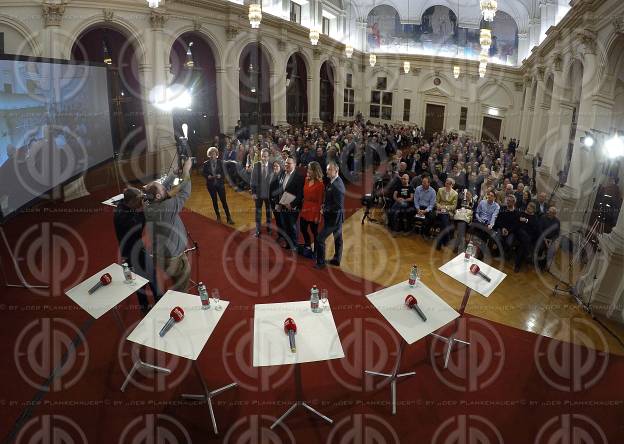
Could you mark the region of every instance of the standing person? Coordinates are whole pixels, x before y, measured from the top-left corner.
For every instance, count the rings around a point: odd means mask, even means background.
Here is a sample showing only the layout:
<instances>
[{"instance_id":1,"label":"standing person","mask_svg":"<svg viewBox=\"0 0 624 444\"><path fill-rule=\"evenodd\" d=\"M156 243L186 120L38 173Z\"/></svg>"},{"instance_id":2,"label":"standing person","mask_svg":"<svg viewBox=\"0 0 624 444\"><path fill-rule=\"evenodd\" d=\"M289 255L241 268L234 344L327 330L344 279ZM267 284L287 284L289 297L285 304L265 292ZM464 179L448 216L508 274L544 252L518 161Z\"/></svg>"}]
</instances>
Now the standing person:
<instances>
[{"instance_id":1,"label":"standing person","mask_svg":"<svg viewBox=\"0 0 624 444\"><path fill-rule=\"evenodd\" d=\"M304 186L303 203L303 207L300 216L300 229L304 239L304 252L311 249L311 243L308 229L312 232L312 241L316 250L317 246L318 228L320 220L324 189L323 178L323 173L320 166L315 160L308 165L306 181Z\"/></svg>"},{"instance_id":2,"label":"standing person","mask_svg":"<svg viewBox=\"0 0 624 444\"><path fill-rule=\"evenodd\" d=\"M284 232L280 213L279 202L281 194L281 184L280 180L282 176L282 160L275 160L272 164L272 173L269 182L269 202L274 215L277 234L277 240L278 244L283 240L287 242L284 236Z\"/></svg>"},{"instance_id":3,"label":"standing person","mask_svg":"<svg viewBox=\"0 0 624 444\"><path fill-rule=\"evenodd\" d=\"M190 267L188 259L184 252L188 241L186 229L179 215L191 193L190 171L192 162L190 158L185 161L182 171L182 180L178 185L172 187L176 175L171 174L161 183L156 181L147 185L145 191L150 197L152 202L144 208L146 222L152 241L153 254L156 258L155 262L162 267L172 282L171 290L187 292L190 278Z\"/></svg>"},{"instance_id":4,"label":"standing person","mask_svg":"<svg viewBox=\"0 0 624 444\"><path fill-rule=\"evenodd\" d=\"M344 219L344 203L345 187L343 182L339 175L339 167L334 163L329 163L327 167L327 176L329 182L325 190L324 202L321 210L324 221L324 226L317 239L318 245L315 245L316 261L315 268L320 269L326 267L325 258L325 243L330 234L333 234L335 249L334 256L329 262L330 265L340 266L343 245L342 236L342 226Z\"/></svg>"},{"instance_id":5,"label":"standing person","mask_svg":"<svg viewBox=\"0 0 624 444\"><path fill-rule=\"evenodd\" d=\"M147 279L155 304L160 299L160 295L152 261L148 255L142 238L143 230L146 222L143 210L142 192L138 188L129 187L123 192L124 198L115 209L113 219L116 236L119 244L121 260L129 265L135 273ZM144 286L136 291L141 310L145 315L150 308Z\"/></svg>"},{"instance_id":6,"label":"standing person","mask_svg":"<svg viewBox=\"0 0 624 444\"><path fill-rule=\"evenodd\" d=\"M202 173L206 180L206 185L212 201L217 220L220 224L221 220L217 197L218 196L225 212L228 224L233 225L234 223L231 216L227 202L224 179L224 171L223 162L218 159L219 153L218 149L215 147L210 147L207 151L208 160L203 164Z\"/></svg>"},{"instance_id":7,"label":"standing person","mask_svg":"<svg viewBox=\"0 0 624 444\"><path fill-rule=\"evenodd\" d=\"M303 198L304 178L295 169L296 165L294 157L289 156L286 160L284 166L284 171L281 176L280 181L280 192L279 203L284 199L292 199L289 203L279 204L282 227L287 241L285 247L296 252L297 240L297 222Z\"/></svg>"},{"instance_id":8,"label":"standing person","mask_svg":"<svg viewBox=\"0 0 624 444\"><path fill-rule=\"evenodd\" d=\"M254 164L251 176L251 189L252 197L255 203L255 218L256 226L255 237L260 237L262 213L262 207L264 204L266 216L266 224L267 232L271 235L271 229L270 225L271 219L271 205L269 200L271 173L271 168L269 165L269 150L265 148L261 151L260 162Z\"/></svg>"}]
</instances>

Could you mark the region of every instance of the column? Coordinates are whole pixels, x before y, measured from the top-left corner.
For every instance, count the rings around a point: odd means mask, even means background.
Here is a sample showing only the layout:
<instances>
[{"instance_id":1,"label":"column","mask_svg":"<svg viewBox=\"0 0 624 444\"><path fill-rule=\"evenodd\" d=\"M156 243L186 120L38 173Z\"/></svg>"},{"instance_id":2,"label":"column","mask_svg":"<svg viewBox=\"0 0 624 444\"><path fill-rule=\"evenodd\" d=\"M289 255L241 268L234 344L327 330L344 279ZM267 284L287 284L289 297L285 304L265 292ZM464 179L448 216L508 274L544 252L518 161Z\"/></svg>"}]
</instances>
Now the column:
<instances>
[{"instance_id":1,"label":"column","mask_svg":"<svg viewBox=\"0 0 624 444\"><path fill-rule=\"evenodd\" d=\"M546 132L546 136L545 145L543 150L542 169L553 174L552 170L556 155L560 148L567 145L567 136L564 140L561 136L562 116L562 108L561 110L564 77L562 69L556 70L555 72L551 104L549 115L550 113L548 128ZM559 170L554 171L555 177Z\"/></svg>"},{"instance_id":2,"label":"column","mask_svg":"<svg viewBox=\"0 0 624 444\"><path fill-rule=\"evenodd\" d=\"M287 124L286 113L286 72L281 70L278 72L272 72L270 77L271 91L271 98L272 120L275 125L279 126L283 126Z\"/></svg>"},{"instance_id":3,"label":"column","mask_svg":"<svg viewBox=\"0 0 624 444\"><path fill-rule=\"evenodd\" d=\"M523 148L528 146L529 141L528 140L530 134L531 116L530 105L532 94L532 88L533 82L527 78L525 82L524 106L522 112L522 119L519 142L519 148Z\"/></svg>"},{"instance_id":4,"label":"column","mask_svg":"<svg viewBox=\"0 0 624 444\"><path fill-rule=\"evenodd\" d=\"M239 101L239 70L238 66L230 67L217 66L216 71L216 76L219 112L219 121L221 132L228 134L232 134L239 117L240 102Z\"/></svg>"},{"instance_id":5,"label":"column","mask_svg":"<svg viewBox=\"0 0 624 444\"><path fill-rule=\"evenodd\" d=\"M544 133L544 129L542 125L543 114L544 112L543 105L545 88L544 81L544 73L543 68L538 73L538 79L536 85L537 91L532 120L533 123L531 128L528 153L532 158L539 150L539 146L543 143Z\"/></svg>"},{"instance_id":6,"label":"column","mask_svg":"<svg viewBox=\"0 0 624 444\"><path fill-rule=\"evenodd\" d=\"M320 51L315 48L313 59L311 65L311 72L308 76L308 106L309 110L308 115L309 123L320 123L320 59Z\"/></svg>"},{"instance_id":7,"label":"column","mask_svg":"<svg viewBox=\"0 0 624 444\"><path fill-rule=\"evenodd\" d=\"M535 17L531 19L530 18L529 23L530 30L529 32L530 42L529 53L534 46L538 46L540 41L540 19L537 17Z\"/></svg>"},{"instance_id":8,"label":"column","mask_svg":"<svg viewBox=\"0 0 624 444\"><path fill-rule=\"evenodd\" d=\"M529 53L529 36L528 32L518 33L518 39L519 43L518 48L518 63L522 62L522 61L528 57Z\"/></svg>"},{"instance_id":9,"label":"column","mask_svg":"<svg viewBox=\"0 0 624 444\"><path fill-rule=\"evenodd\" d=\"M335 67L334 84L334 121L343 120L344 96L344 92L342 79L346 78L345 77L344 68L344 61L341 59L339 63L339 66Z\"/></svg>"}]
</instances>

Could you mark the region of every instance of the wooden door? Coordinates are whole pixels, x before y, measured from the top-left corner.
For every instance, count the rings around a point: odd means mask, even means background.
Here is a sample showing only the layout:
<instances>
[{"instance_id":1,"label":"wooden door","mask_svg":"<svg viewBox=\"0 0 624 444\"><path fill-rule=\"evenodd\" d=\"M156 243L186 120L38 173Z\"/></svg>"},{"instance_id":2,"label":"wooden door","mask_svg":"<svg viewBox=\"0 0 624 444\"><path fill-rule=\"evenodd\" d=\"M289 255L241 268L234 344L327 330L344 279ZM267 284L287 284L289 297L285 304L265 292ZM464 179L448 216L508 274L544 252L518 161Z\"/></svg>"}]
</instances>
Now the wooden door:
<instances>
[{"instance_id":1,"label":"wooden door","mask_svg":"<svg viewBox=\"0 0 624 444\"><path fill-rule=\"evenodd\" d=\"M494 141L498 142L500 140L500 136L502 123L502 119L485 116L483 117L482 134L481 140Z\"/></svg>"},{"instance_id":2,"label":"wooden door","mask_svg":"<svg viewBox=\"0 0 624 444\"><path fill-rule=\"evenodd\" d=\"M426 106L425 129L425 133L426 137L431 137L434 133L438 133L442 132L444 128L444 124L445 106L441 105L427 104Z\"/></svg>"}]
</instances>

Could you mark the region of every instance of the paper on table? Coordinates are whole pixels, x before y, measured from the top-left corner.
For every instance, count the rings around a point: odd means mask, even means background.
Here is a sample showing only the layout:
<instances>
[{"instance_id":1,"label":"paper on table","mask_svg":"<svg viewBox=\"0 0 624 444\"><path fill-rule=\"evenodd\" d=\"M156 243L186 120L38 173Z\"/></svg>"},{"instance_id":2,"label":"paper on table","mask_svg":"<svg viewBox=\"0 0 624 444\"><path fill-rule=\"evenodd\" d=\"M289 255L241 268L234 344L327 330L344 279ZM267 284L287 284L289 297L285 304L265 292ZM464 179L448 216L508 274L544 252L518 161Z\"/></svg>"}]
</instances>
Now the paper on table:
<instances>
[{"instance_id":1,"label":"paper on table","mask_svg":"<svg viewBox=\"0 0 624 444\"><path fill-rule=\"evenodd\" d=\"M280 205L288 205L292 203L295 200L296 196L290 193L286 192L284 192L279 202Z\"/></svg>"}]
</instances>

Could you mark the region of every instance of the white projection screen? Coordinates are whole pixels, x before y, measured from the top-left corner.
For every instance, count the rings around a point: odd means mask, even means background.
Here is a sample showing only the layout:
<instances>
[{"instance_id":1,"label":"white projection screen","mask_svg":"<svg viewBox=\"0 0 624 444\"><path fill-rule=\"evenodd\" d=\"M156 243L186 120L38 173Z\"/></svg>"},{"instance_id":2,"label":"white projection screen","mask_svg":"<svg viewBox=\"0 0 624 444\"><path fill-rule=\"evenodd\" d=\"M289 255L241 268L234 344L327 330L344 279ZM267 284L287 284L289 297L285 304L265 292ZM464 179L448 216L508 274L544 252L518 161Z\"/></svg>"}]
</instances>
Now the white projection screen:
<instances>
[{"instance_id":1,"label":"white projection screen","mask_svg":"<svg viewBox=\"0 0 624 444\"><path fill-rule=\"evenodd\" d=\"M31 204L55 187L71 180L91 168L111 159L113 154L107 69L105 65L0 56L0 221L5 219Z\"/></svg>"}]
</instances>

